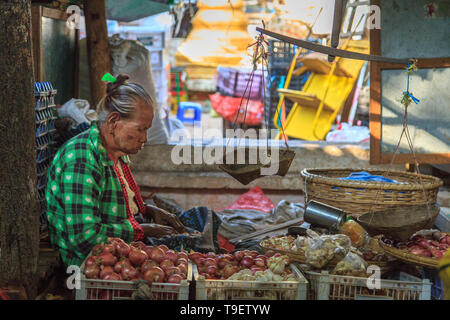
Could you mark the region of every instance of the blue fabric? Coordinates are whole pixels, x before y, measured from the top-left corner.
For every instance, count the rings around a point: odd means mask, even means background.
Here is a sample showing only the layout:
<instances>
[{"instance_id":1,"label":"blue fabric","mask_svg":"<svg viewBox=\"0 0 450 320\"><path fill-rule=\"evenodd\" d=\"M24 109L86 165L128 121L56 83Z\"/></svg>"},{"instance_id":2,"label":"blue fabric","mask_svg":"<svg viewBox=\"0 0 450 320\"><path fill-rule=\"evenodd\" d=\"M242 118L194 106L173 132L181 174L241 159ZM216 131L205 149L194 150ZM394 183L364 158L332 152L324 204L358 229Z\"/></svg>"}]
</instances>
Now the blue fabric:
<instances>
[{"instance_id":1,"label":"blue fabric","mask_svg":"<svg viewBox=\"0 0 450 320\"><path fill-rule=\"evenodd\" d=\"M347 180L367 181L381 182L394 183L398 183L397 181L387 178L381 177L383 176L372 175L367 172L363 171L359 171L361 172L355 172L350 174L348 177L340 178L338 179Z\"/></svg>"}]
</instances>

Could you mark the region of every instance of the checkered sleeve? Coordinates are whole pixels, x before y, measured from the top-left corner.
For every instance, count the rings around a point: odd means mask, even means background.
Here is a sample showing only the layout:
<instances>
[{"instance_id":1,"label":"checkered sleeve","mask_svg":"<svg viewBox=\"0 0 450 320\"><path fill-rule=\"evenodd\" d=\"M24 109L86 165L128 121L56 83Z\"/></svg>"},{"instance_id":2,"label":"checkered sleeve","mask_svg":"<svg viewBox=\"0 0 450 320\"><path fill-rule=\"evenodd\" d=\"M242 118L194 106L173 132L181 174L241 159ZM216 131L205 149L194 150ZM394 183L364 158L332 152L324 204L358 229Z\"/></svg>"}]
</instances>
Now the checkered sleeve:
<instances>
[{"instance_id":1,"label":"checkered sleeve","mask_svg":"<svg viewBox=\"0 0 450 320\"><path fill-rule=\"evenodd\" d=\"M125 241L130 242L135 238L133 225L126 217L123 213L119 212L115 206L111 206L112 212L99 212L101 189L100 185L101 177L97 170L88 163L79 161L66 164L60 182L62 199L65 203L64 208L64 225L72 250L82 257L86 256L90 251L94 245L101 243L109 237L117 237L121 238Z\"/></svg>"}]
</instances>

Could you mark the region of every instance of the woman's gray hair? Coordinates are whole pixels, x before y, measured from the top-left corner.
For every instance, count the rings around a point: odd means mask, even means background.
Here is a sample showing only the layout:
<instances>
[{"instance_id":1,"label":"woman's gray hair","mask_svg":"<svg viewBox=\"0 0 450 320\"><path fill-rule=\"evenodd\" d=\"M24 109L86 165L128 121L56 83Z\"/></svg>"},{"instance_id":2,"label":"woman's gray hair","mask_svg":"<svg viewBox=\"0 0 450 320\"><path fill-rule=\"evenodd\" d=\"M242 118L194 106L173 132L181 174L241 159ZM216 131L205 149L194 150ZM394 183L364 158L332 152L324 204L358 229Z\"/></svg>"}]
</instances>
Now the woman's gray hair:
<instances>
[{"instance_id":1,"label":"woman's gray hair","mask_svg":"<svg viewBox=\"0 0 450 320\"><path fill-rule=\"evenodd\" d=\"M108 83L107 86L107 95L102 99L100 101L97 106L98 122L101 124L105 123L107 118L110 113L115 111L119 113L123 119L129 118L135 112L138 101L142 101L151 107L153 112L154 105L154 101L151 97L145 90L143 87L136 83L127 83L126 80L130 77L121 74L117 77L117 81Z\"/></svg>"}]
</instances>

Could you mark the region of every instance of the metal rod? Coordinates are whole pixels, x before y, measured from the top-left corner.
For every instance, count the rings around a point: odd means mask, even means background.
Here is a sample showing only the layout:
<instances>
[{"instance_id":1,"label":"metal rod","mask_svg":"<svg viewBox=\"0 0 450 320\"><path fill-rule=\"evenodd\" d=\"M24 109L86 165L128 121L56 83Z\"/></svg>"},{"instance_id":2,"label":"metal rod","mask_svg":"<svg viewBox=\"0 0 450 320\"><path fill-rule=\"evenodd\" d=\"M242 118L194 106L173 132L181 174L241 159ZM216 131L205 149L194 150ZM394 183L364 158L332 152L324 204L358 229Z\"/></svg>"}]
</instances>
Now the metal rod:
<instances>
[{"instance_id":1,"label":"metal rod","mask_svg":"<svg viewBox=\"0 0 450 320\"><path fill-rule=\"evenodd\" d=\"M329 55L337 56L345 58L361 60L371 61L400 64L406 64L410 63L413 59L402 59L386 57L381 56L364 54L356 52L338 49L333 48L294 38L257 27L256 29L257 31L277 39L283 41L296 45L303 48L317 52Z\"/></svg>"},{"instance_id":2,"label":"metal rod","mask_svg":"<svg viewBox=\"0 0 450 320\"><path fill-rule=\"evenodd\" d=\"M345 8L344 4L344 0L335 0L335 4L333 22L331 38L330 45L333 48L337 48L337 47L339 43L340 33L342 25L343 15L344 17L343 7ZM335 56L330 55L329 54L328 59L329 62L333 62L335 57Z\"/></svg>"}]
</instances>

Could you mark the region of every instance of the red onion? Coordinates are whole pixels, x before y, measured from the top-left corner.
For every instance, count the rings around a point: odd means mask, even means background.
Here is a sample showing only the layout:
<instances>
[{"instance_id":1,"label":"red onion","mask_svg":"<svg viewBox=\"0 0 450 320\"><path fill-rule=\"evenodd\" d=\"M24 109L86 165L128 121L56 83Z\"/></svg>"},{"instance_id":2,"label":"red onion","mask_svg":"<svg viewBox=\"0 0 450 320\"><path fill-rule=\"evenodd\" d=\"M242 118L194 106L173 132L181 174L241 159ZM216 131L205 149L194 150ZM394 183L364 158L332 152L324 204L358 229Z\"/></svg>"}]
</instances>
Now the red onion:
<instances>
[{"instance_id":1,"label":"red onion","mask_svg":"<svg viewBox=\"0 0 450 320\"><path fill-rule=\"evenodd\" d=\"M109 266L106 266L102 268L99 275L100 278L103 279L108 275L114 273L114 271L113 267Z\"/></svg>"},{"instance_id":2,"label":"red onion","mask_svg":"<svg viewBox=\"0 0 450 320\"><path fill-rule=\"evenodd\" d=\"M85 263L85 267L89 267L95 265L99 264L98 263L98 257L96 256L91 256L87 259L86 259Z\"/></svg>"},{"instance_id":3,"label":"red onion","mask_svg":"<svg viewBox=\"0 0 450 320\"><path fill-rule=\"evenodd\" d=\"M216 265L216 260L212 258L206 258L204 261L204 265L208 267L209 266L216 266L217 264Z\"/></svg>"},{"instance_id":4,"label":"red onion","mask_svg":"<svg viewBox=\"0 0 450 320\"><path fill-rule=\"evenodd\" d=\"M264 259L260 258L255 258L254 260L254 264L259 267L263 267L265 266L265 262Z\"/></svg>"},{"instance_id":5,"label":"red onion","mask_svg":"<svg viewBox=\"0 0 450 320\"><path fill-rule=\"evenodd\" d=\"M153 267L151 268L144 273L143 279L151 283L156 282L163 282L165 277L165 273L164 272L161 268L157 267Z\"/></svg>"},{"instance_id":6,"label":"red onion","mask_svg":"<svg viewBox=\"0 0 450 320\"><path fill-rule=\"evenodd\" d=\"M178 252L177 255L178 259L185 259L187 262L188 260L189 259L187 254L184 252Z\"/></svg>"},{"instance_id":7,"label":"red onion","mask_svg":"<svg viewBox=\"0 0 450 320\"><path fill-rule=\"evenodd\" d=\"M130 251L129 255L129 259L131 263L135 266L139 266L143 264L148 258L147 254L142 250L134 248Z\"/></svg>"},{"instance_id":8,"label":"red onion","mask_svg":"<svg viewBox=\"0 0 450 320\"><path fill-rule=\"evenodd\" d=\"M131 264L128 259L124 259L117 262L114 266L114 272L119 273L119 275L126 266L131 267Z\"/></svg>"},{"instance_id":9,"label":"red onion","mask_svg":"<svg viewBox=\"0 0 450 320\"><path fill-rule=\"evenodd\" d=\"M166 254L169 249L166 245L159 245L158 247L163 250L165 254Z\"/></svg>"},{"instance_id":10,"label":"red onion","mask_svg":"<svg viewBox=\"0 0 450 320\"><path fill-rule=\"evenodd\" d=\"M182 273L180 269L180 268L174 266L172 267L167 268L167 270L164 270L166 275L166 276L170 276L174 274L180 274Z\"/></svg>"},{"instance_id":11,"label":"red onion","mask_svg":"<svg viewBox=\"0 0 450 320\"><path fill-rule=\"evenodd\" d=\"M241 261L244 256L244 252L242 251L236 251L234 254L234 259L238 261Z\"/></svg>"},{"instance_id":12,"label":"red onion","mask_svg":"<svg viewBox=\"0 0 450 320\"><path fill-rule=\"evenodd\" d=\"M167 280L168 283L181 283L183 279L180 274L175 274L170 276L169 276Z\"/></svg>"},{"instance_id":13,"label":"red onion","mask_svg":"<svg viewBox=\"0 0 450 320\"><path fill-rule=\"evenodd\" d=\"M168 250L165 255L165 258L168 259L172 260L172 262L176 262L178 258L178 256L176 252L172 250Z\"/></svg>"},{"instance_id":14,"label":"red onion","mask_svg":"<svg viewBox=\"0 0 450 320\"><path fill-rule=\"evenodd\" d=\"M217 264L219 268L223 268L228 264L230 264L230 261L226 260L219 260L218 264Z\"/></svg>"},{"instance_id":15,"label":"red onion","mask_svg":"<svg viewBox=\"0 0 450 320\"><path fill-rule=\"evenodd\" d=\"M150 252L149 258L152 260L156 261L157 263L161 263L164 259L165 255L163 250L161 248L157 247L151 247L149 254Z\"/></svg>"},{"instance_id":16,"label":"red onion","mask_svg":"<svg viewBox=\"0 0 450 320\"><path fill-rule=\"evenodd\" d=\"M122 276L123 280L128 281L132 279L138 278L137 277L138 273L137 271L134 267L130 266L125 266L122 271Z\"/></svg>"},{"instance_id":17,"label":"red onion","mask_svg":"<svg viewBox=\"0 0 450 320\"><path fill-rule=\"evenodd\" d=\"M160 264L160 266L165 272L166 270L167 269L171 267L174 267L174 264L172 260L165 258L167 259L163 260Z\"/></svg>"},{"instance_id":18,"label":"red onion","mask_svg":"<svg viewBox=\"0 0 450 320\"><path fill-rule=\"evenodd\" d=\"M213 265L211 265L206 268L206 273L210 275L215 275L217 271L217 266Z\"/></svg>"},{"instance_id":19,"label":"red onion","mask_svg":"<svg viewBox=\"0 0 450 320\"><path fill-rule=\"evenodd\" d=\"M117 261L117 258L110 253L101 253L98 257L101 264L105 266L114 266Z\"/></svg>"},{"instance_id":20,"label":"red onion","mask_svg":"<svg viewBox=\"0 0 450 320\"><path fill-rule=\"evenodd\" d=\"M128 257L131 250L130 246L127 244L123 242L117 242L115 246L116 254L120 257Z\"/></svg>"},{"instance_id":21,"label":"red onion","mask_svg":"<svg viewBox=\"0 0 450 320\"><path fill-rule=\"evenodd\" d=\"M159 266L159 264L152 260L148 260L146 261L141 265L140 270L141 268L141 273L145 273L146 271L152 267Z\"/></svg>"},{"instance_id":22,"label":"red onion","mask_svg":"<svg viewBox=\"0 0 450 320\"><path fill-rule=\"evenodd\" d=\"M427 240L420 240L417 244L422 247L422 248L427 249L430 247L429 241Z\"/></svg>"},{"instance_id":23,"label":"red onion","mask_svg":"<svg viewBox=\"0 0 450 320\"><path fill-rule=\"evenodd\" d=\"M108 244L103 247L102 253L109 253L113 255L117 254L116 253L116 250L114 245L112 244Z\"/></svg>"},{"instance_id":24,"label":"red onion","mask_svg":"<svg viewBox=\"0 0 450 320\"><path fill-rule=\"evenodd\" d=\"M254 263L253 258L250 256L244 256L240 262L240 265L246 268L250 268Z\"/></svg>"},{"instance_id":25,"label":"red onion","mask_svg":"<svg viewBox=\"0 0 450 320\"><path fill-rule=\"evenodd\" d=\"M114 280L118 281L123 279L122 278L121 275L114 272L112 273L107 275L102 279L105 280Z\"/></svg>"},{"instance_id":26,"label":"red onion","mask_svg":"<svg viewBox=\"0 0 450 320\"><path fill-rule=\"evenodd\" d=\"M86 277L86 278L91 279L98 279L100 271L100 269L96 264L85 269L84 273Z\"/></svg>"}]
</instances>

